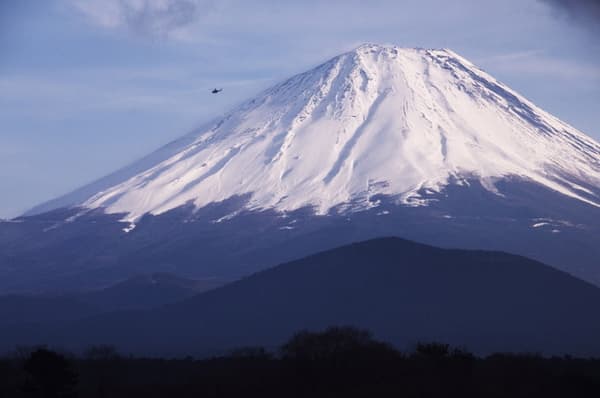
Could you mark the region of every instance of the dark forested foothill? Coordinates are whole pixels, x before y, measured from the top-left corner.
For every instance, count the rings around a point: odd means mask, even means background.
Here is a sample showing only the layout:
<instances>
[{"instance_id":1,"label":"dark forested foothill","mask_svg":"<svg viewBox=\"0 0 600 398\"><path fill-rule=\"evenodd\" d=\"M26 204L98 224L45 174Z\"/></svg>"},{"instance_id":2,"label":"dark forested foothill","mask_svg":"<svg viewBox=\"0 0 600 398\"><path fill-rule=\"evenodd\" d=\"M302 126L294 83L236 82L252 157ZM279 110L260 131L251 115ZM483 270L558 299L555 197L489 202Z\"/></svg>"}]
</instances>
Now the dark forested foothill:
<instances>
[{"instance_id":1,"label":"dark forested foothill","mask_svg":"<svg viewBox=\"0 0 600 398\"><path fill-rule=\"evenodd\" d=\"M466 350L438 343L418 343L411 352L401 352L387 344L376 340L368 332L348 327L334 327L321 332L299 332L278 350L270 351L260 347L247 347L238 349L225 356L206 359L183 358L171 359L129 357L120 355L110 346L90 347L83 355L76 357L44 348L26 349L22 348L0 360L0 397L146 397L232 397L249 396L272 397L368 397L379 396L416 397L600 397L600 359L583 359L568 357L544 357L533 354L495 354L485 357L477 357Z\"/></svg>"}]
</instances>

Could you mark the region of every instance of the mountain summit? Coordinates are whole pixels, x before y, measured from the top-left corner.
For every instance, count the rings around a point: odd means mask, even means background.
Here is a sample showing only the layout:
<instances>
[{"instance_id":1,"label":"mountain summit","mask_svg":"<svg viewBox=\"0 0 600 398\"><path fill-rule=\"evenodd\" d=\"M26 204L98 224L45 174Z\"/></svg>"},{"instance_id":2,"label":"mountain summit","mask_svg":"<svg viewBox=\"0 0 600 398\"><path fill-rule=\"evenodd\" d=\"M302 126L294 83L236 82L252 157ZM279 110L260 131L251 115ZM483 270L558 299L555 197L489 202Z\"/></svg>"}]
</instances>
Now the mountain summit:
<instances>
[{"instance_id":1,"label":"mountain summit","mask_svg":"<svg viewBox=\"0 0 600 398\"><path fill-rule=\"evenodd\" d=\"M272 87L221 118L160 149L154 153L113 174L65 196L32 209L29 215L61 207L101 208L108 213L124 213L124 220L135 222L146 213L157 214L191 203L197 208L238 196L246 197L245 208L289 211L310 205L319 214L326 214L332 209L366 209L377 206L379 195L385 195L400 204L413 206L428 205L423 192L439 192L450 184L466 185L478 180L486 190L502 195L496 183L504 179L517 179L533 183L595 207L600 207L600 144L539 108L468 61L450 50L428 50L366 44Z\"/></svg>"}]
</instances>

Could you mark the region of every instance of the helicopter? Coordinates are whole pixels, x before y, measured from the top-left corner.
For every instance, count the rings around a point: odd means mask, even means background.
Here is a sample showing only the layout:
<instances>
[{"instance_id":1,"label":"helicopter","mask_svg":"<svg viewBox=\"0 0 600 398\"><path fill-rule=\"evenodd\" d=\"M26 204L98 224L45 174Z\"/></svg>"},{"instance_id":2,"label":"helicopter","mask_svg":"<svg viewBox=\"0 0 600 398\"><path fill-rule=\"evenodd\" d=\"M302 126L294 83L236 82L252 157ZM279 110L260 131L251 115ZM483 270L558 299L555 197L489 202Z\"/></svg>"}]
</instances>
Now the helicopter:
<instances>
[{"instance_id":1,"label":"helicopter","mask_svg":"<svg viewBox=\"0 0 600 398\"><path fill-rule=\"evenodd\" d=\"M224 90L222 88L220 89L214 88L211 92L212 94L216 94Z\"/></svg>"}]
</instances>

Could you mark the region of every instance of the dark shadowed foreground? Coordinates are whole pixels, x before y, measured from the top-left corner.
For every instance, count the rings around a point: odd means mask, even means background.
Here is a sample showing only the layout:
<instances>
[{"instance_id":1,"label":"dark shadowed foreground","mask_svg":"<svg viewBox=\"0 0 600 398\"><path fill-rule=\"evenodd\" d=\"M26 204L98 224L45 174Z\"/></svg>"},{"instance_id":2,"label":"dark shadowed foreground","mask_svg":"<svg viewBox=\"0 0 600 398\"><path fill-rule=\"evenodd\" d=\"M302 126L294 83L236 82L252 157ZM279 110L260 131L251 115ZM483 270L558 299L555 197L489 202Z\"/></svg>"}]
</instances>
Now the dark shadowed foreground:
<instances>
[{"instance_id":1,"label":"dark shadowed foreground","mask_svg":"<svg viewBox=\"0 0 600 398\"><path fill-rule=\"evenodd\" d=\"M336 327L320 332L299 332L277 350L272 352L260 347L241 348L223 356L200 360L191 358L171 360L122 357L110 346L90 347L83 357L70 357L42 348L19 351L16 356L0 361L0 396L5 397L226 397L258 396L263 397L358 397L390 396L403 397L580 397L600 397L600 360L565 357L546 358L532 354L495 354L485 357L477 357L465 350L438 343L416 344L410 352L400 352L389 345L375 340L368 332L348 327Z\"/></svg>"}]
</instances>

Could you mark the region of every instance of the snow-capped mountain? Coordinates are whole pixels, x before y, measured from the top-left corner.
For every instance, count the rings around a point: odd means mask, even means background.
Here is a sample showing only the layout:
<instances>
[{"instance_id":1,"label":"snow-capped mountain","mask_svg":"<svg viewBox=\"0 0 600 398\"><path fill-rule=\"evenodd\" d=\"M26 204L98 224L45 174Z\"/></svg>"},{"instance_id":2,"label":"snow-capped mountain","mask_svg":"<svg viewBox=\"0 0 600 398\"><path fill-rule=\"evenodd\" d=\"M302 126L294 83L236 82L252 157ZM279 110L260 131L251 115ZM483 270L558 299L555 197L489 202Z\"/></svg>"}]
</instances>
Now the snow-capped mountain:
<instances>
[{"instance_id":1,"label":"snow-capped mountain","mask_svg":"<svg viewBox=\"0 0 600 398\"><path fill-rule=\"evenodd\" d=\"M0 292L104 287L140 273L166 272L198 279L234 279L280 263L345 244L377 237L396 236L447 248L499 250L531 257L600 286L600 144L544 111L450 50L403 49L391 46L364 45L267 90L218 119L118 171L69 194L39 206L11 222L0 222Z\"/></svg>"},{"instance_id":2,"label":"snow-capped mountain","mask_svg":"<svg viewBox=\"0 0 600 398\"><path fill-rule=\"evenodd\" d=\"M106 178L33 210L29 214L67 206L78 206L88 209L101 208L110 213L124 213L124 220L135 222L146 213L157 214L191 203L198 208L239 195L248 195L247 208L288 211L312 205L318 214L325 214L334 207L359 210L377 206L374 196L381 194L393 197L401 204L416 206L428 204L420 192L439 192L450 183L467 184L469 179L476 179L488 190L502 195L495 185L499 179L514 177L539 184L559 193L594 206L600 206L600 144L539 108L468 61L450 50L409 49L368 44L339 56L305 73L300 74L271 88L219 119Z\"/></svg>"}]
</instances>

